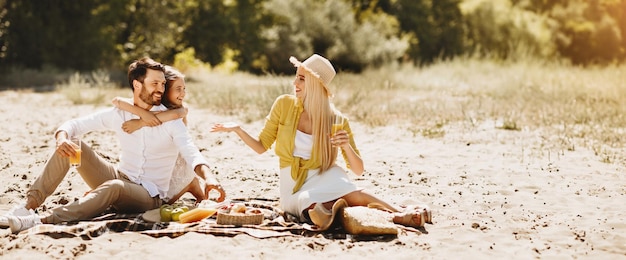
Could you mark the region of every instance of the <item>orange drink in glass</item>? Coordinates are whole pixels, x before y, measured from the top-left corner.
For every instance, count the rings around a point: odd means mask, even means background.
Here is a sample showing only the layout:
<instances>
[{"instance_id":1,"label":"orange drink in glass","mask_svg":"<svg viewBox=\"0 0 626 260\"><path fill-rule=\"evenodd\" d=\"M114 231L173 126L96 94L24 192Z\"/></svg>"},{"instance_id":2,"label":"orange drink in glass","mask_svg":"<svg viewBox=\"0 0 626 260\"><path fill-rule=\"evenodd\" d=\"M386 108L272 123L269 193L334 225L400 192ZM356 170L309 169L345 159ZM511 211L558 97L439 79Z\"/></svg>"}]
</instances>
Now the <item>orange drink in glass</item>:
<instances>
[{"instance_id":1,"label":"orange drink in glass","mask_svg":"<svg viewBox=\"0 0 626 260\"><path fill-rule=\"evenodd\" d=\"M331 132L331 136L334 136L338 131L343 129L344 122L344 118L340 115L335 115L334 117L334 121L332 125Z\"/></svg>"},{"instance_id":2,"label":"orange drink in glass","mask_svg":"<svg viewBox=\"0 0 626 260\"><path fill-rule=\"evenodd\" d=\"M81 147L81 142L80 138L76 137L74 137L70 139L73 144L74 142L74 147L75 155L69 157L70 166L74 168L79 167L81 164L81 156L82 152Z\"/></svg>"}]
</instances>

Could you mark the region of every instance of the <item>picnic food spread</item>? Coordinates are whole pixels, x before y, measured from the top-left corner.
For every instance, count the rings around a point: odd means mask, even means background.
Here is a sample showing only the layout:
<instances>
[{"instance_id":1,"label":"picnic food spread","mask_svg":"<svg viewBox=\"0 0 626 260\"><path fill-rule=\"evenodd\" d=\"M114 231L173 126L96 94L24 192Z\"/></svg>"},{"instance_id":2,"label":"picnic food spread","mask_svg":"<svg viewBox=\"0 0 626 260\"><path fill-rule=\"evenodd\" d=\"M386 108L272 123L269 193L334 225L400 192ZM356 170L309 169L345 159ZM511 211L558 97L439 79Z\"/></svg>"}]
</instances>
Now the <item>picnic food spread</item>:
<instances>
[{"instance_id":1,"label":"picnic food spread","mask_svg":"<svg viewBox=\"0 0 626 260\"><path fill-rule=\"evenodd\" d=\"M180 215L188 211L189 211L189 207L182 205L178 205L174 204L174 205L165 204L160 207L160 213L161 221L164 222L175 221L179 221L180 217Z\"/></svg>"},{"instance_id":2,"label":"picnic food spread","mask_svg":"<svg viewBox=\"0 0 626 260\"><path fill-rule=\"evenodd\" d=\"M243 225L257 225L262 223L264 216L260 210L255 208L248 208L245 204L241 203L235 203L225 207L219 208L217 216L217 224L228 225L234 225L238 226Z\"/></svg>"},{"instance_id":3,"label":"picnic food spread","mask_svg":"<svg viewBox=\"0 0 626 260\"><path fill-rule=\"evenodd\" d=\"M152 222L178 222L182 224L200 221L211 217L217 214L216 219L217 224L224 225L233 225L237 226L246 225L257 225L262 223L265 216L261 209L247 206L243 203L232 203L230 201L221 203L207 202L201 203L194 206L190 206L180 203L175 203L171 205L165 204L158 208L144 213L142 217L147 221Z\"/></svg>"}]
</instances>

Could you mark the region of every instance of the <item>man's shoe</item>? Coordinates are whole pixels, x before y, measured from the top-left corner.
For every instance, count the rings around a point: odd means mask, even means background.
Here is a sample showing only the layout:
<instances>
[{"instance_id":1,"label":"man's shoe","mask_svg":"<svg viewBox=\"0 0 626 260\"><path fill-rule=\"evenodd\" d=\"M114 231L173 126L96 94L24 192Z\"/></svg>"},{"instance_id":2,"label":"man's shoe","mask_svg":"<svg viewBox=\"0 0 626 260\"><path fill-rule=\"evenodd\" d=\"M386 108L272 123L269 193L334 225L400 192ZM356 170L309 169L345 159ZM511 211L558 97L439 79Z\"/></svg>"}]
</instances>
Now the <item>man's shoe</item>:
<instances>
[{"instance_id":1,"label":"man's shoe","mask_svg":"<svg viewBox=\"0 0 626 260\"><path fill-rule=\"evenodd\" d=\"M9 225L7 216L26 216L31 215L36 213L32 210L29 210L25 208L25 203L21 203L21 204L14 205L10 210L0 217L0 227L8 227Z\"/></svg>"},{"instance_id":2,"label":"man's shoe","mask_svg":"<svg viewBox=\"0 0 626 260\"><path fill-rule=\"evenodd\" d=\"M14 233L15 234L27 229L31 228L42 223L38 214L32 214L32 215L24 216L6 216L10 228L13 234Z\"/></svg>"},{"instance_id":3,"label":"man's shoe","mask_svg":"<svg viewBox=\"0 0 626 260\"><path fill-rule=\"evenodd\" d=\"M3 228L8 227L8 218L5 216L0 216L0 227Z\"/></svg>"},{"instance_id":4,"label":"man's shoe","mask_svg":"<svg viewBox=\"0 0 626 260\"><path fill-rule=\"evenodd\" d=\"M12 207L12 209L8 211L5 215L6 216L10 215L13 216L26 216L34 214L34 212L35 211L26 209L26 205L25 203L21 203Z\"/></svg>"}]
</instances>

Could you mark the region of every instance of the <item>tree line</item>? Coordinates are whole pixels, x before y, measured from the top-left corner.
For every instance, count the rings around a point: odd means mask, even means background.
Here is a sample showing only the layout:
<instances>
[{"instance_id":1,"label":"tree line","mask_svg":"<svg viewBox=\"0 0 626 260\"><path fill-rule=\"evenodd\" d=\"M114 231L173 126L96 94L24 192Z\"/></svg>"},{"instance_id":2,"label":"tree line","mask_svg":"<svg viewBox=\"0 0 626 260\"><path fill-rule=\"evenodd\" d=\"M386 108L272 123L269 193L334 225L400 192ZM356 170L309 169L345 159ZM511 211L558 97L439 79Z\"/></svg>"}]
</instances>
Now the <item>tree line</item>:
<instances>
[{"instance_id":1,"label":"tree line","mask_svg":"<svg viewBox=\"0 0 626 260\"><path fill-rule=\"evenodd\" d=\"M574 64L603 64L621 62L626 58L626 0L297 0L76 0L0 0L0 72L15 68L38 69L48 67L85 71L97 69L124 70L130 61L146 55L170 65L177 58L197 59L213 66L228 61L238 70L256 73L292 73L293 69L288 60L289 55L304 59L314 52L329 57L339 69L357 72L371 66L379 66L395 62L411 62L419 65L460 56L471 56L507 60L527 58L566 60Z\"/></svg>"}]
</instances>

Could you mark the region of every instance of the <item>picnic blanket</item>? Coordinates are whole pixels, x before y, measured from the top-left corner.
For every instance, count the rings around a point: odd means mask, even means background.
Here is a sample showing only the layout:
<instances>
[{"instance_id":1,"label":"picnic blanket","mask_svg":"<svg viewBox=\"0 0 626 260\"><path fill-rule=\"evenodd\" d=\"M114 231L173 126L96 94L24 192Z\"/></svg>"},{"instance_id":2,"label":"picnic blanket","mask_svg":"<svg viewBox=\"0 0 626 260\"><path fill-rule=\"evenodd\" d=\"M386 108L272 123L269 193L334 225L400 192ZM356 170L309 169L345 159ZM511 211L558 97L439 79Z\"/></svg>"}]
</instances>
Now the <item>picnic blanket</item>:
<instances>
[{"instance_id":1,"label":"picnic blanket","mask_svg":"<svg viewBox=\"0 0 626 260\"><path fill-rule=\"evenodd\" d=\"M241 202L247 206L261 209L264 215L264 222L258 225L249 225L237 226L216 224L215 216L196 222L183 224L176 222L148 222L141 217L143 213L131 214L117 213L112 210L107 211L91 220L57 224L42 224L21 232L31 234L42 234L57 238L70 238L79 237L85 240L89 240L108 232L137 232L154 237L169 237L174 238L190 232L195 232L223 236L234 236L240 234L246 234L258 238L264 238L284 236L305 235L309 231L305 228L308 224L295 221L295 217L286 214L279 208L276 200L259 198L232 199L233 203Z\"/></svg>"},{"instance_id":2,"label":"picnic blanket","mask_svg":"<svg viewBox=\"0 0 626 260\"><path fill-rule=\"evenodd\" d=\"M261 239L266 238L288 236L314 236L320 234L329 239L344 239L349 238L354 240L377 241L389 241L398 236L392 235L354 236L349 234L339 225L322 232L317 231L310 223L301 223L297 217L280 210L278 200L261 198L240 198L231 200L231 203L243 203L248 207L260 209L264 215L263 223L256 225L246 225L238 226L217 224L215 215L202 221L182 224L177 222L150 222L141 217L144 213L133 214L118 213L111 209L90 220L55 224L42 224L21 232L21 234L34 234L45 235L55 238L74 238L79 237L85 240L90 240L109 232L136 232L157 238L162 237L176 238L190 232L209 234L217 236L233 236L244 234ZM423 233L416 229L404 227L400 227L403 232L414 232Z\"/></svg>"}]
</instances>

